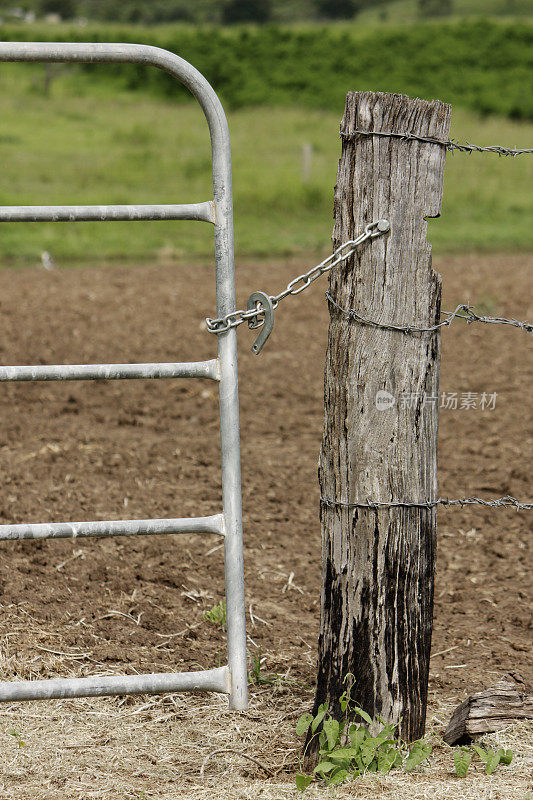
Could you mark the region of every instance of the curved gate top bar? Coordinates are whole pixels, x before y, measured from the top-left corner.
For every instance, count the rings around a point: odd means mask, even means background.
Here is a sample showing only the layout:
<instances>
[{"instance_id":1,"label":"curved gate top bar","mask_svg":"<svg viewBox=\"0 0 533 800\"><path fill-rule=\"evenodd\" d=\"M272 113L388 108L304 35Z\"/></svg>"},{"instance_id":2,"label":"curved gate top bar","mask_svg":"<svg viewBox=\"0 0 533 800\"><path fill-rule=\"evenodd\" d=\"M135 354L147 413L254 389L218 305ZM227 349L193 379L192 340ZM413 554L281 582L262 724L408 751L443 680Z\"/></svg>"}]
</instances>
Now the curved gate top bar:
<instances>
[{"instance_id":1,"label":"curved gate top bar","mask_svg":"<svg viewBox=\"0 0 533 800\"><path fill-rule=\"evenodd\" d=\"M193 66L177 55L161 48L149 45L120 43L74 43L0 42L0 62L55 62L88 63L128 63L154 66L167 72L188 88L202 108L210 128L213 156L213 170L215 178L215 196L220 188L219 179L223 182L231 198L231 169L228 126L224 110L216 93L204 76Z\"/></svg>"},{"instance_id":2,"label":"curved gate top bar","mask_svg":"<svg viewBox=\"0 0 533 800\"><path fill-rule=\"evenodd\" d=\"M228 666L197 673L172 673L167 675L123 676L29 682L0 682L0 702L13 700L204 689L229 693L230 709L247 709L247 681L243 554L236 331L231 329L218 336L218 357L216 361L151 365L80 365L0 367L0 380L78 380L106 377L118 379L147 378L206 377L219 381L219 393L223 514L210 517L187 519L68 523L0 525L0 539L57 537L66 535L107 536L165 532L195 532L220 533L224 539ZM18 221L191 219L212 222L215 229L215 272L218 317L235 311L235 290L231 158L228 124L219 98L204 76L183 58L161 48L139 44L103 43L52 43L0 42L0 62L29 62L130 63L157 67L167 72L188 88L201 106L210 129L213 172L213 199L203 203L176 205L84 206L22 206L0 207L0 221Z\"/></svg>"}]
</instances>

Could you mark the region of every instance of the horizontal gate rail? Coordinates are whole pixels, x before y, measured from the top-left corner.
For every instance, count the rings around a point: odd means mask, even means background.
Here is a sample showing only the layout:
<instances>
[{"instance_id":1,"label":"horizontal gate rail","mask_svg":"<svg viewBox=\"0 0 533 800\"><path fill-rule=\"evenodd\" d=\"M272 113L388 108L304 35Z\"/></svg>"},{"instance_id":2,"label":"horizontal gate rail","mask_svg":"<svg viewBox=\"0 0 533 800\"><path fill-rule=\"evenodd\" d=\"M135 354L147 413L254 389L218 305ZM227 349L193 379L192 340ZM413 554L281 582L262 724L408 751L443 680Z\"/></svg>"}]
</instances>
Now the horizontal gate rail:
<instances>
[{"instance_id":1,"label":"horizontal gate rail","mask_svg":"<svg viewBox=\"0 0 533 800\"><path fill-rule=\"evenodd\" d=\"M0 683L0 702L14 700L197 690L227 692L231 709L244 710L248 707L242 518L236 331L230 328L218 334L218 358L200 362L160 364L109 364L0 366L0 381L66 380L195 377L219 381L219 399L223 513L207 517L167 519L0 525L0 540L132 535L166 533L214 533L224 536L224 552L228 666L199 673L189 673ZM225 317L235 311L234 249L231 157L228 124L220 100L204 76L190 64L175 54L157 47L139 44L0 42L0 62L130 63L156 67L168 73L189 89L201 106L209 127L211 143L213 199L200 203L175 205L0 206L0 222L148 220L197 220L214 224L217 317Z\"/></svg>"},{"instance_id":2,"label":"horizontal gate rail","mask_svg":"<svg viewBox=\"0 0 533 800\"><path fill-rule=\"evenodd\" d=\"M10 682L0 682L0 702L13 702L23 700L53 699L108 696L128 694L159 693L186 691L209 691L230 693L230 674L227 666L199 672L169 673L160 673L141 675L128 675Z\"/></svg>"},{"instance_id":3,"label":"horizontal gate rail","mask_svg":"<svg viewBox=\"0 0 533 800\"><path fill-rule=\"evenodd\" d=\"M178 534L183 533L212 533L224 536L225 531L223 514L204 517L134 520L98 521L55 523L42 523L4 524L0 525L0 540L67 538L106 537L134 535Z\"/></svg>"},{"instance_id":4,"label":"horizontal gate rail","mask_svg":"<svg viewBox=\"0 0 533 800\"><path fill-rule=\"evenodd\" d=\"M48 365L4 366L0 367L0 382L33 381L106 380L131 379L202 378L220 381L220 368L218 358L206 361L194 362L125 364Z\"/></svg>"},{"instance_id":5,"label":"horizontal gate rail","mask_svg":"<svg viewBox=\"0 0 533 800\"><path fill-rule=\"evenodd\" d=\"M193 204L171 205L96 205L64 206L6 206L0 207L0 222L75 221L124 221L189 220L202 221L215 223L214 202L208 201L203 203Z\"/></svg>"}]
</instances>

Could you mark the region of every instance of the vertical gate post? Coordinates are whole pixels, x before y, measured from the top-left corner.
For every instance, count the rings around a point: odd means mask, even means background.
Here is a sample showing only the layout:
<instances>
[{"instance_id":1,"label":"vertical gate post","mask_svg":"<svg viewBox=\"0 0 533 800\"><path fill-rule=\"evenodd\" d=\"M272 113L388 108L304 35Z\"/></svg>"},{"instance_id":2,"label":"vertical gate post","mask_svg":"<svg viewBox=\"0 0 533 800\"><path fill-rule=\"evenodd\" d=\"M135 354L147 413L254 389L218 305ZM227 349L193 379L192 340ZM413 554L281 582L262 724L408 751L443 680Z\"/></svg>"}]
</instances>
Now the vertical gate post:
<instances>
[{"instance_id":1,"label":"vertical gate post","mask_svg":"<svg viewBox=\"0 0 533 800\"><path fill-rule=\"evenodd\" d=\"M318 675L315 708L327 699L334 714L340 717L339 700L347 673L355 675L352 698L371 715L399 725L399 734L409 742L424 734L432 624L436 529L436 507L363 507L370 501L423 503L437 498L436 459L438 415L439 332L406 333L369 326L353 320L330 303L330 325L325 374L325 422L319 468L322 534L322 588ZM390 233L370 241L330 275L330 295L338 305L371 320L424 327L439 322L441 286L440 276L432 270L425 218L438 216L441 208L445 147L397 137L358 134L354 131L412 134L447 139L451 108L440 101L429 102L393 94L349 92L340 131L343 139L334 204L334 248L358 233L370 221L384 218L390 221ZM344 507L338 501L362 506Z\"/></svg>"}]
</instances>

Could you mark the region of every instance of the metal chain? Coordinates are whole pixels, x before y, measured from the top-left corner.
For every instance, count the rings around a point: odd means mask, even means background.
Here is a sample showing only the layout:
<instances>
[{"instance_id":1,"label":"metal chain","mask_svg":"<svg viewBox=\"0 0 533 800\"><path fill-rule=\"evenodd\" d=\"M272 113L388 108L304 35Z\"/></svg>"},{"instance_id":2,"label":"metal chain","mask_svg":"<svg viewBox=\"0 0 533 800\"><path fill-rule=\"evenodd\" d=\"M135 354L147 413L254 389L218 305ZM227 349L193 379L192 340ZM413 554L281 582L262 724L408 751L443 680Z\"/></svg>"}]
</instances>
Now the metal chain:
<instances>
[{"instance_id":1,"label":"metal chain","mask_svg":"<svg viewBox=\"0 0 533 800\"><path fill-rule=\"evenodd\" d=\"M430 508L440 505L445 507L456 506L462 506L473 504L478 504L489 507L495 507L516 508L517 511L533 509L533 503L519 501L509 495L502 497L503 498L486 500L474 497L468 498L461 498L450 500L446 498L439 498L434 501L427 501L418 503L412 502L393 501L387 502L377 501L355 502L350 503L336 500L332 500L321 496L320 500L322 504L330 508L340 507L347 508L366 508L376 510L383 507Z\"/></svg>"},{"instance_id":2,"label":"metal chain","mask_svg":"<svg viewBox=\"0 0 533 800\"><path fill-rule=\"evenodd\" d=\"M533 148L520 149L518 148L508 148L500 146L480 146L469 143L461 144L453 140L442 140L428 136L423 136L410 133L401 133L386 131L368 131L356 129L355 130L346 132L341 132L341 138L348 140L360 136L374 136L395 137L407 140L415 140L420 142L440 145L448 151L457 151L466 153L479 152L489 152L497 154L499 156L514 156L533 153Z\"/></svg>"},{"instance_id":3,"label":"metal chain","mask_svg":"<svg viewBox=\"0 0 533 800\"><path fill-rule=\"evenodd\" d=\"M364 232L354 239L346 241L341 245L328 257L307 272L298 276L289 282L284 290L278 294L268 296L274 310L278 307L281 300L290 295L294 296L299 294L311 285L315 280L338 264L348 259L363 242L381 235L389 230L390 226L387 220L379 220L366 225ZM221 334L248 321L250 328L258 328L263 325L265 309L258 300L251 309L234 311L220 318L206 318L207 330L214 334Z\"/></svg>"},{"instance_id":4,"label":"metal chain","mask_svg":"<svg viewBox=\"0 0 533 800\"><path fill-rule=\"evenodd\" d=\"M343 308L334 300L328 290L325 295L329 303L346 316L355 321L363 324L387 330L396 330L407 334L433 332L443 327L448 327L456 319L465 319L467 323L476 322L499 324L507 324L522 329L527 332L533 333L533 324L526 321L521 321L499 317L482 316L475 313L469 304L459 304L453 312L444 311L440 313L448 318L443 321L430 327L420 327L389 322L380 322L363 317L356 310ZM461 315L461 311L466 312Z\"/></svg>"}]
</instances>

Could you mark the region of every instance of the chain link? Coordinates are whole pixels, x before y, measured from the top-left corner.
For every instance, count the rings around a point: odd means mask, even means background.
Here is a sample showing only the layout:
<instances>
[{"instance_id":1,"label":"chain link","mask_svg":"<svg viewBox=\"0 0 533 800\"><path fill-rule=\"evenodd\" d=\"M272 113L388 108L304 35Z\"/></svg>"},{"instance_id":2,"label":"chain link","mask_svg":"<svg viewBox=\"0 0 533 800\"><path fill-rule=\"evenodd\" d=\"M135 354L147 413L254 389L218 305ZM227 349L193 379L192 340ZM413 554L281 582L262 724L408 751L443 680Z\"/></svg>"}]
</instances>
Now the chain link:
<instances>
[{"instance_id":1,"label":"chain link","mask_svg":"<svg viewBox=\"0 0 533 800\"><path fill-rule=\"evenodd\" d=\"M281 300L290 295L294 296L299 294L307 288L319 277L350 257L363 242L381 235L389 230L390 224L385 219L367 224L363 233L356 238L345 242L323 261L305 273L296 277L289 282L284 290L276 295L269 295L273 309L277 308ZM260 302L256 302L255 308L244 310L237 310L217 319L206 318L207 331L214 334L221 334L244 323L248 322L250 328L258 328L263 325L265 310Z\"/></svg>"}]
</instances>

